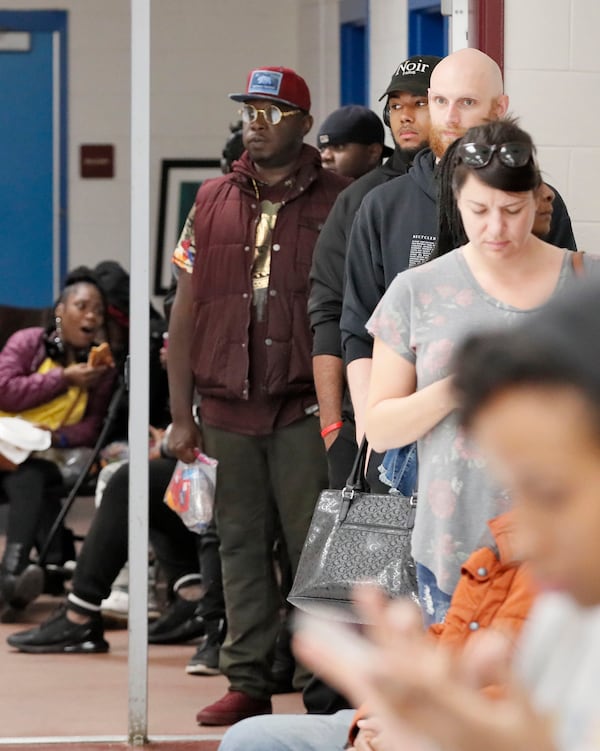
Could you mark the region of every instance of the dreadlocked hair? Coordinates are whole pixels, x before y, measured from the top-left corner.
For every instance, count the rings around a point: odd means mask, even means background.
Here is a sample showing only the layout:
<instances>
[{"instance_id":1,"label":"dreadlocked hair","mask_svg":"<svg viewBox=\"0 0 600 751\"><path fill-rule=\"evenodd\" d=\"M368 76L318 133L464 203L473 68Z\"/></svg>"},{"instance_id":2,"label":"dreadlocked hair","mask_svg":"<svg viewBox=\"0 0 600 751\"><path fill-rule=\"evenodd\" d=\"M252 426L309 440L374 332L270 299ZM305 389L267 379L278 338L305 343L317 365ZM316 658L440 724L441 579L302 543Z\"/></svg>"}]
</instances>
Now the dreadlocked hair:
<instances>
[{"instance_id":1,"label":"dreadlocked hair","mask_svg":"<svg viewBox=\"0 0 600 751\"><path fill-rule=\"evenodd\" d=\"M454 194L453 176L456 163L456 152L460 139L449 146L437 166L436 173L436 178L438 194L438 204L437 208L438 222L438 231L436 245L429 260L442 256L454 249L463 245L468 242L461 217Z\"/></svg>"}]
</instances>

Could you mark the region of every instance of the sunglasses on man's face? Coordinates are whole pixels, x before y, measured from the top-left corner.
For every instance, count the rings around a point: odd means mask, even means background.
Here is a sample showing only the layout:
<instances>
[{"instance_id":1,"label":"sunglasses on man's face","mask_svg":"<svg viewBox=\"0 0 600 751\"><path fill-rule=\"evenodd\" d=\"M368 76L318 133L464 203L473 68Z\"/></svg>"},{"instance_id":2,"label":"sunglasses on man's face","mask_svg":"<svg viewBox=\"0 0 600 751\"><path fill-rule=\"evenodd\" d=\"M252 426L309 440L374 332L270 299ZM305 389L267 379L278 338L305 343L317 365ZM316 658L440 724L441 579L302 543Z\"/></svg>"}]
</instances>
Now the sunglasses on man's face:
<instances>
[{"instance_id":1,"label":"sunglasses on man's face","mask_svg":"<svg viewBox=\"0 0 600 751\"><path fill-rule=\"evenodd\" d=\"M532 148L529 144L521 142L509 142L501 144L483 144L473 142L460 144L457 150L457 154L463 162L465 164L476 169L484 167L490 163L495 152L500 162L505 166L513 168L517 168L525 166L532 157Z\"/></svg>"},{"instance_id":2,"label":"sunglasses on man's face","mask_svg":"<svg viewBox=\"0 0 600 751\"><path fill-rule=\"evenodd\" d=\"M266 105L264 109L257 108L250 104L244 104L239 113L244 123L248 124L253 123L258 119L258 114L262 113L265 122L270 125L276 125L280 123L283 118L299 113L301 109L295 109L283 111L275 105Z\"/></svg>"}]
</instances>

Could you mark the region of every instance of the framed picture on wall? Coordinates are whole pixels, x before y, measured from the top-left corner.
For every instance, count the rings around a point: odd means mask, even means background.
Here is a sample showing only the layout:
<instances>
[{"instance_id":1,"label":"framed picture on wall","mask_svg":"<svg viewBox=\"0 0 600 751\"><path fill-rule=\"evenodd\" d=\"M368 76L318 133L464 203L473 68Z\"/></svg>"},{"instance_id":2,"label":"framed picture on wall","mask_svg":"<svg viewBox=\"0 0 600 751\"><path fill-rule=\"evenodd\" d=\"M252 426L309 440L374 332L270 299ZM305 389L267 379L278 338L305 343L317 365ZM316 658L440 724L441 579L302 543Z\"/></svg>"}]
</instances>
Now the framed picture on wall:
<instances>
[{"instance_id":1,"label":"framed picture on wall","mask_svg":"<svg viewBox=\"0 0 600 751\"><path fill-rule=\"evenodd\" d=\"M171 257L178 240L188 213L194 202L197 190L204 180L221 175L219 159L164 159L161 164L161 170L154 286L154 295L164 295L170 285L171 275Z\"/></svg>"}]
</instances>

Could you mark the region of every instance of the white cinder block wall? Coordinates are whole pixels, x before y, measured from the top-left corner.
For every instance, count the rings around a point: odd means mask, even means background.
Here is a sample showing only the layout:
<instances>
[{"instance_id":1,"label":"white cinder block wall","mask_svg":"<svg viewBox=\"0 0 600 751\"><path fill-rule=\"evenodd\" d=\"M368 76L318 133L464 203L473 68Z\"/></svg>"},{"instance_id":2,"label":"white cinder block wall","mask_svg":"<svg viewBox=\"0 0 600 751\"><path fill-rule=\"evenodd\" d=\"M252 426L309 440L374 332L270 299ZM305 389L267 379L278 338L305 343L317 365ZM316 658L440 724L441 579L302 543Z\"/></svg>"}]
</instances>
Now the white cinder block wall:
<instances>
[{"instance_id":1,"label":"white cinder block wall","mask_svg":"<svg viewBox=\"0 0 600 751\"><path fill-rule=\"evenodd\" d=\"M238 119L239 104L228 99L227 93L244 90L248 70L258 66L282 65L294 68L306 79L311 91L315 126L307 141L314 144L319 122L339 104L339 35L338 0L242 0L152 0L151 105L151 208L158 214L160 163L164 158L219 158L228 132L228 124ZM152 254L155 247L156 217L152 216L151 228Z\"/></svg>"},{"instance_id":2,"label":"white cinder block wall","mask_svg":"<svg viewBox=\"0 0 600 751\"><path fill-rule=\"evenodd\" d=\"M380 115L383 108L378 99L388 86L392 75L398 66L408 55L408 0L370 0L369 7L369 28L370 68L369 73L370 107ZM388 129L386 136L389 145L394 146Z\"/></svg>"},{"instance_id":3,"label":"white cinder block wall","mask_svg":"<svg viewBox=\"0 0 600 751\"><path fill-rule=\"evenodd\" d=\"M596 0L505 0L505 82L513 113L520 116L523 127L531 133L538 147L541 166L550 182L558 188L566 201L574 226L578 248L600 254L600 141L598 124L600 120L600 2Z\"/></svg>"},{"instance_id":4,"label":"white cinder block wall","mask_svg":"<svg viewBox=\"0 0 600 751\"><path fill-rule=\"evenodd\" d=\"M297 0L297 70L307 81L311 91L312 103L312 112L315 123L312 131L306 140L314 146L319 125L328 114L339 106L340 90L340 81L339 58L340 54L339 37L340 14L339 9L339 0Z\"/></svg>"},{"instance_id":5,"label":"white cinder block wall","mask_svg":"<svg viewBox=\"0 0 600 751\"><path fill-rule=\"evenodd\" d=\"M226 94L244 90L248 70L263 65L282 65L297 68L298 53L297 32L298 23L297 0L280 0L276 3L259 0L151 0L151 220L150 233L152 258L155 253L159 198L160 165L162 159L219 158L229 130L229 123L238 119L239 104L230 100Z\"/></svg>"}]
</instances>

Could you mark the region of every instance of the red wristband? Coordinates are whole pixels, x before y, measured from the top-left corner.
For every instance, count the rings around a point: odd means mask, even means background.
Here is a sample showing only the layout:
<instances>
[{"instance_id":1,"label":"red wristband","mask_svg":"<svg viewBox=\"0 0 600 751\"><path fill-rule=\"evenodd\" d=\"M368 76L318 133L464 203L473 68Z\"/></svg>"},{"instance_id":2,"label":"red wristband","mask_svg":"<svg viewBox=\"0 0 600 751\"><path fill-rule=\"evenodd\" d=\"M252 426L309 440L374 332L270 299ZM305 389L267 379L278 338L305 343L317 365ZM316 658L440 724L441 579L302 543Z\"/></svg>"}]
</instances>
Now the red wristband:
<instances>
[{"instance_id":1,"label":"red wristband","mask_svg":"<svg viewBox=\"0 0 600 751\"><path fill-rule=\"evenodd\" d=\"M340 420L329 425L322 429L320 432L321 437L325 438L326 436L335 431L340 429L343 425L343 421Z\"/></svg>"}]
</instances>

